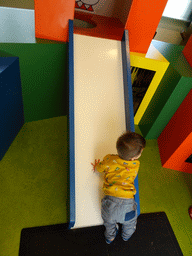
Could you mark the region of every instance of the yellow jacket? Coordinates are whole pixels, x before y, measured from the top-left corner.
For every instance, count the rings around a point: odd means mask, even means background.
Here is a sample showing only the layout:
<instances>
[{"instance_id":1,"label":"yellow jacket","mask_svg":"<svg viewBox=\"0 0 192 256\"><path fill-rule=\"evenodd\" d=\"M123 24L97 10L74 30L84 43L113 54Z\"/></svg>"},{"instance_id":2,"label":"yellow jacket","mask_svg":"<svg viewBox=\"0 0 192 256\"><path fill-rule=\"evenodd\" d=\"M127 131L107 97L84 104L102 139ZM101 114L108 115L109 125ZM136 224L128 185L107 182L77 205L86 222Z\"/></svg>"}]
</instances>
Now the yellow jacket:
<instances>
[{"instance_id":1,"label":"yellow jacket","mask_svg":"<svg viewBox=\"0 0 192 256\"><path fill-rule=\"evenodd\" d=\"M136 195L136 190L134 184L134 180L137 176L140 164L141 163L137 160L131 161L126 161L122 159L117 155L106 155L103 160L103 161L96 165L96 170L100 172L105 172L103 188L105 195L108 195L116 197L127 198L134 198L135 193Z\"/></svg>"}]
</instances>

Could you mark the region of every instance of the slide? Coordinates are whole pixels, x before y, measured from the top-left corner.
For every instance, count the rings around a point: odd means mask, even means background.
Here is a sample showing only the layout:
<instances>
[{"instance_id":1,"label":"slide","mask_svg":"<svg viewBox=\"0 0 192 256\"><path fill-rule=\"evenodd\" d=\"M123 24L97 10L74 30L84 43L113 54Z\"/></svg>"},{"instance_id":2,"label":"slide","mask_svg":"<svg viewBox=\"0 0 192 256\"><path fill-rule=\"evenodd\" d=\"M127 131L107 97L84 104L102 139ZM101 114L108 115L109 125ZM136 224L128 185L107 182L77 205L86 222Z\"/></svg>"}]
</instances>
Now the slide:
<instances>
[{"instance_id":1,"label":"slide","mask_svg":"<svg viewBox=\"0 0 192 256\"><path fill-rule=\"evenodd\" d=\"M125 100L124 82L122 58L122 42L118 41L75 34L73 35L74 67L74 181L74 196L73 194L75 217L73 215L75 224L73 228L77 228L89 226L102 225L103 223L101 216L101 200L104 196L102 188L103 184L103 174L93 172L91 163L96 159L101 159L108 154L116 154L116 140L122 133L126 131L126 116L125 111L126 107ZM71 191L73 186L70 186Z\"/></svg>"}]
</instances>

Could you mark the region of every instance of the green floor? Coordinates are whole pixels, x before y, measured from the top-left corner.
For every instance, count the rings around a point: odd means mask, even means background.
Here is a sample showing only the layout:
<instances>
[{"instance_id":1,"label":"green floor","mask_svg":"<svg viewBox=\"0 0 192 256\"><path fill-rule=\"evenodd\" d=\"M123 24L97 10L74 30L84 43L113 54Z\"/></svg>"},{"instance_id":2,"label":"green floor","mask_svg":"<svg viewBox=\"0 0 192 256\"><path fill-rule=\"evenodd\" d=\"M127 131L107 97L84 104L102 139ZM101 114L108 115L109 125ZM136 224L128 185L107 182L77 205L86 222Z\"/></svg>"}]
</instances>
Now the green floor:
<instances>
[{"instance_id":1,"label":"green floor","mask_svg":"<svg viewBox=\"0 0 192 256\"><path fill-rule=\"evenodd\" d=\"M0 164L0 179L1 183L0 204L0 225L1 229L0 236L0 256L18 256L21 230L27 227L55 224L67 222L66 206L67 188L67 174L68 156L66 143L68 134L67 131L67 117L59 117L40 121L38 121L25 124L6 154Z\"/></svg>"},{"instance_id":2,"label":"green floor","mask_svg":"<svg viewBox=\"0 0 192 256\"><path fill-rule=\"evenodd\" d=\"M67 183L68 158L66 141L68 136L67 127L67 117L59 117L46 120L29 123L25 124L6 154L0 164L1 193L0 194L0 224L1 228L0 239L0 256L18 256L21 230L27 227L31 227L63 223L67 221L67 216L66 205L68 184ZM141 158L141 165L139 175L140 201L141 205L141 213L165 211L168 217L176 236L184 255L187 256L191 255L192 249L192 222L188 215L188 208L192 201L192 175L180 172L162 168L157 144L157 140L147 140L147 146ZM135 132L139 132L137 126Z\"/></svg>"},{"instance_id":3,"label":"green floor","mask_svg":"<svg viewBox=\"0 0 192 256\"><path fill-rule=\"evenodd\" d=\"M168 169L162 167L161 164L157 141L155 140L147 140L147 146L142 155L140 159L141 165L139 175L140 202L141 208L141 213L145 213L163 211L166 213L175 234L180 246L184 256L188 256L192 255L192 220L189 218L188 211L189 206L192 204L192 175L185 173ZM139 133L138 126L135 131Z\"/></svg>"}]
</instances>

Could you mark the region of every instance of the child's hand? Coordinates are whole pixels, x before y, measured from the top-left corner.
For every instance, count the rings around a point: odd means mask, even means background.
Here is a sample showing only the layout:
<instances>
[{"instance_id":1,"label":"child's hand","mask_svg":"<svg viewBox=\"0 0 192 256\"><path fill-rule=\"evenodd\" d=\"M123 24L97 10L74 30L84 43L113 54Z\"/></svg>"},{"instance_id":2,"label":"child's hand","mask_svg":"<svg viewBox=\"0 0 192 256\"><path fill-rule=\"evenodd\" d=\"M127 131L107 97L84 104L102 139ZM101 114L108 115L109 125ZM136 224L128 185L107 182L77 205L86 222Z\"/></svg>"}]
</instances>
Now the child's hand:
<instances>
[{"instance_id":1,"label":"child's hand","mask_svg":"<svg viewBox=\"0 0 192 256\"><path fill-rule=\"evenodd\" d=\"M100 159L96 160L95 158L95 163L91 163L93 166L93 170L95 173L96 168L95 170L97 164L101 163L100 162Z\"/></svg>"}]
</instances>

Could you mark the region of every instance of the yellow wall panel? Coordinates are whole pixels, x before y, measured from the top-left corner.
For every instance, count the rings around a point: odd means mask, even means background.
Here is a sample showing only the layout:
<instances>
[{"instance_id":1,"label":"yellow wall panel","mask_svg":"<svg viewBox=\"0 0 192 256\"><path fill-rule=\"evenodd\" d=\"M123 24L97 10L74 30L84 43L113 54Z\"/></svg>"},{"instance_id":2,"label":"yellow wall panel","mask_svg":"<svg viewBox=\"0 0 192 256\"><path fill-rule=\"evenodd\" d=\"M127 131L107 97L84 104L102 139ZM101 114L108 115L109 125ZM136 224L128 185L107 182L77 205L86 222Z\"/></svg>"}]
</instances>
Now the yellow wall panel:
<instances>
[{"instance_id":1,"label":"yellow wall panel","mask_svg":"<svg viewBox=\"0 0 192 256\"><path fill-rule=\"evenodd\" d=\"M150 70L155 72L154 76L149 86L135 115L134 120L135 125L138 125L149 104L163 77L169 65L169 62L164 58L162 54L157 51L152 45L146 55L132 52L130 54L130 59L131 67L137 67L143 69Z\"/></svg>"}]
</instances>

